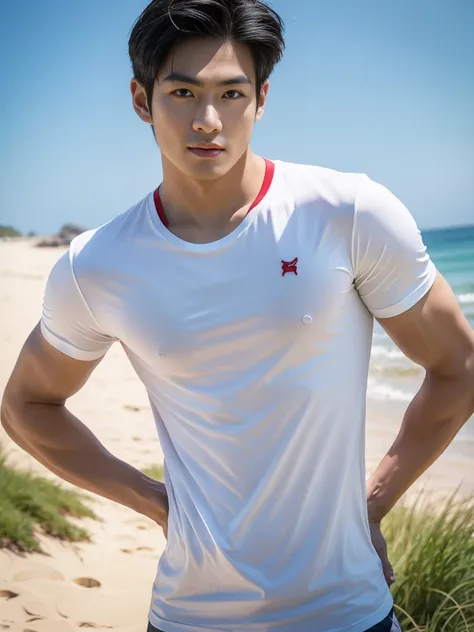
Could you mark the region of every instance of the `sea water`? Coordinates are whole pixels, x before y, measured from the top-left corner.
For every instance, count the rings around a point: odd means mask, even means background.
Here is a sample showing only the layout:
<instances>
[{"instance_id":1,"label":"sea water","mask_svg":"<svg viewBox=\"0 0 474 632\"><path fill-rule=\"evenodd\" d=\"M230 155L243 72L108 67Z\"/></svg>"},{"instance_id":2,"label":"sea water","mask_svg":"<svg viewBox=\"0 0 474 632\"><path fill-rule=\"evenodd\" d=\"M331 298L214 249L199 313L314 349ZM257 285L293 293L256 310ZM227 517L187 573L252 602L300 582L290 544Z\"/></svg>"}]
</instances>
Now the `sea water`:
<instances>
[{"instance_id":1,"label":"sea water","mask_svg":"<svg viewBox=\"0 0 474 632\"><path fill-rule=\"evenodd\" d=\"M470 325L474 328L474 226L461 227L422 231L423 240L432 259L440 273L446 278L457 298L459 304ZM409 402L418 390L424 375L424 370L406 358L385 333L377 322L374 331L369 379L368 396L380 399ZM474 438L474 418L471 419L463 430L463 434Z\"/></svg>"}]
</instances>

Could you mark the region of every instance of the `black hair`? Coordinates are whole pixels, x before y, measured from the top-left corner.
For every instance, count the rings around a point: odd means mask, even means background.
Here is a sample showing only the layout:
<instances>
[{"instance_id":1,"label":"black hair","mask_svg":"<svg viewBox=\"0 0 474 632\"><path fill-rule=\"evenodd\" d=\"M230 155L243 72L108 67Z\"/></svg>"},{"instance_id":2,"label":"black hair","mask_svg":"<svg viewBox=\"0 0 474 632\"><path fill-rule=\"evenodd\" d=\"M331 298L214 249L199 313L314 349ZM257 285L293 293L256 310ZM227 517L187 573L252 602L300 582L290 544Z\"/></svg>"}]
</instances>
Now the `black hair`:
<instances>
[{"instance_id":1,"label":"black hair","mask_svg":"<svg viewBox=\"0 0 474 632\"><path fill-rule=\"evenodd\" d=\"M247 45L251 52L255 65L258 101L261 87L268 78L283 55L284 47L283 31L284 27L281 17L262 0L152 0L134 24L129 41L129 52L135 79L144 87L150 109L155 80L162 66L175 46L188 39L198 37L213 37Z\"/></svg>"}]
</instances>

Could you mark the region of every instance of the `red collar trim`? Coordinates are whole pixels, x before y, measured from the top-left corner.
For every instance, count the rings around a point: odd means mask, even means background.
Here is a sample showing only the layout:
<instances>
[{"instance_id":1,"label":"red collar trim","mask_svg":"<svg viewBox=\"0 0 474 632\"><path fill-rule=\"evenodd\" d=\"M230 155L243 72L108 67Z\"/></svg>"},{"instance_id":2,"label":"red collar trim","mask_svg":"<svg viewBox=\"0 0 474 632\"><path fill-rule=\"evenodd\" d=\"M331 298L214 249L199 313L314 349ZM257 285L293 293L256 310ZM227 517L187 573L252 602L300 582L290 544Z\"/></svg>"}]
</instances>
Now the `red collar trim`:
<instances>
[{"instance_id":1,"label":"red collar trim","mask_svg":"<svg viewBox=\"0 0 474 632\"><path fill-rule=\"evenodd\" d=\"M155 207L158 215L163 224L167 229L168 225L168 222L164 211L159 193L159 188L157 188L154 192L153 196L154 198Z\"/></svg>"},{"instance_id":2,"label":"red collar trim","mask_svg":"<svg viewBox=\"0 0 474 632\"><path fill-rule=\"evenodd\" d=\"M263 199L267 193L273 180L275 168L275 164L271 161L265 158L265 174L261 188L257 196L249 209L247 214L251 212ZM159 193L159 186L154 192L153 197L156 210L159 217L165 227L168 227L168 223Z\"/></svg>"}]
</instances>

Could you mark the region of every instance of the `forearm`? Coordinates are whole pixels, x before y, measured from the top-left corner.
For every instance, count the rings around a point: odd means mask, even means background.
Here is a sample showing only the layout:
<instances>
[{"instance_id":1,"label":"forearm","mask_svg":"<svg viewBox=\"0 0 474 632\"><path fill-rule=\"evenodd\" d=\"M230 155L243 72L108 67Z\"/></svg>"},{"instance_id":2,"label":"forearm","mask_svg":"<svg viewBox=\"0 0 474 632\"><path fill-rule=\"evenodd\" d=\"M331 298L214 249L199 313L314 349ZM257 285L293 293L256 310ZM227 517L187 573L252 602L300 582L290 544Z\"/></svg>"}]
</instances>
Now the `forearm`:
<instances>
[{"instance_id":1,"label":"forearm","mask_svg":"<svg viewBox=\"0 0 474 632\"><path fill-rule=\"evenodd\" d=\"M151 479L133 467L112 455L86 426L63 406L37 403L27 403L11 405L4 402L2 409L2 423L8 435L21 447L58 476L76 486L117 502L143 514L150 515L150 502L160 502L156 492L161 485L163 494L163 514L166 509L166 492L163 485Z\"/></svg>"},{"instance_id":2,"label":"forearm","mask_svg":"<svg viewBox=\"0 0 474 632\"><path fill-rule=\"evenodd\" d=\"M400 431L389 451L367 483L367 493L369 517L371 521L378 522L385 516L400 498L443 452L451 442L459 430L474 412L474 384L472 372L467 372L461 376L450 379L427 375L422 387L406 411Z\"/></svg>"}]
</instances>

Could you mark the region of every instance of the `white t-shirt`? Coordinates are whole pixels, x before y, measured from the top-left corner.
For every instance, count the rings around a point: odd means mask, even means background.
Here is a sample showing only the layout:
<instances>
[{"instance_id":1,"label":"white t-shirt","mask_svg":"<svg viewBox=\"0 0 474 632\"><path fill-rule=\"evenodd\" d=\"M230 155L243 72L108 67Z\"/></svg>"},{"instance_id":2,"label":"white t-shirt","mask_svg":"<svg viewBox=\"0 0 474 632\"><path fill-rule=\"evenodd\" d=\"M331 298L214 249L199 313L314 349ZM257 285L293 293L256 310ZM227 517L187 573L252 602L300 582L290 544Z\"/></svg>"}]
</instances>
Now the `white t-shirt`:
<instances>
[{"instance_id":1,"label":"white t-shirt","mask_svg":"<svg viewBox=\"0 0 474 632\"><path fill-rule=\"evenodd\" d=\"M366 392L374 317L393 317L412 307L432 286L436 273L411 214L393 194L364 175L276 161L267 165L267 183L254 208L232 233L210 244L190 244L173 235L160 219L153 194L100 228L78 236L51 272L45 295L42 328L45 338L63 353L83 361L101 357L115 340L120 342L148 392L165 458L165 474L170 506L168 543L159 563L150 610L150 623L166 632L320 632L362 632L387 616L393 602L370 539L367 516L364 453Z\"/></svg>"}]
</instances>

